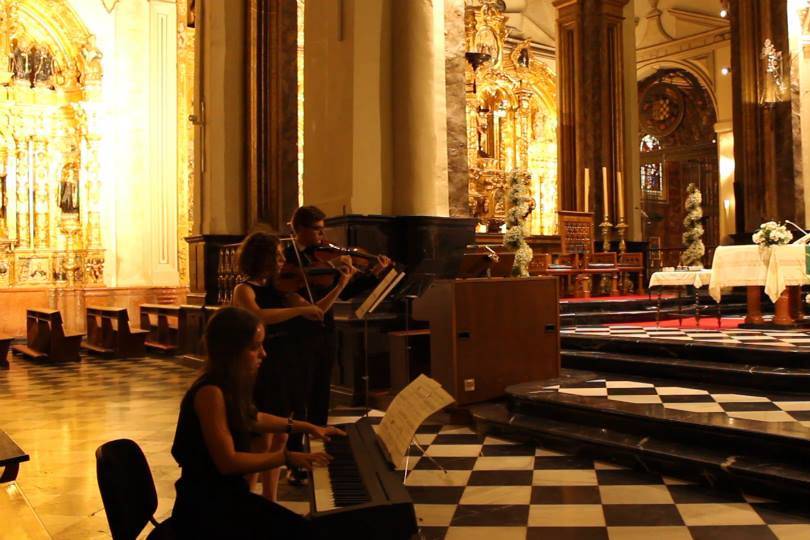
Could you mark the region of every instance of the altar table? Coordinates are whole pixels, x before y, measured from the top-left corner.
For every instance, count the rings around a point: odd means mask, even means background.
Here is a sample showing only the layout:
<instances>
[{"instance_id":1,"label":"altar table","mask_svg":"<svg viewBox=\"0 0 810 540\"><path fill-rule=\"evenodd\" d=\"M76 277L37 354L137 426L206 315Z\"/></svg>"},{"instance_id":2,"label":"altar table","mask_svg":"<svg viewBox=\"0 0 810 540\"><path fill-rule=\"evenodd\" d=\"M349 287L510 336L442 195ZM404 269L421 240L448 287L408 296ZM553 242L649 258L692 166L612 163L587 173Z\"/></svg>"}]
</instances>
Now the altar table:
<instances>
[{"instance_id":1,"label":"altar table","mask_svg":"<svg viewBox=\"0 0 810 540\"><path fill-rule=\"evenodd\" d=\"M716 248L712 264L709 293L715 301L720 302L722 295L722 287L747 286L748 312L745 323L750 324L760 324L764 322L761 315L760 298L760 291L763 286L767 295L775 305L775 314L773 322L780 325L791 325L799 315L800 307L800 286L810 283L806 271L805 246L788 244L764 248L757 245L729 246L720 246Z\"/></svg>"}]
</instances>

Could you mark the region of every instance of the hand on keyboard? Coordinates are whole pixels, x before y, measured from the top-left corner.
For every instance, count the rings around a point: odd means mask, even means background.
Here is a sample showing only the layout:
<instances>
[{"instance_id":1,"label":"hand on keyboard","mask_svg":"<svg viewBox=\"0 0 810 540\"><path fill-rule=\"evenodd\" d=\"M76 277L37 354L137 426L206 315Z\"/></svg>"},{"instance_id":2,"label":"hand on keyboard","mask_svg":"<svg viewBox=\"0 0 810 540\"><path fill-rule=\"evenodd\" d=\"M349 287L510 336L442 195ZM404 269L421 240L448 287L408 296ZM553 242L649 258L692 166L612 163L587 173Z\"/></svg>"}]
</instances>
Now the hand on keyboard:
<instances>
[{"instance_id":1,"label":"hand on keyboard","mask_svg":"<svg viewBox=\"0 0 810 540\"><path fill-rule=\"evenodd\" d=\"M319 426L313 426L310 433L310 436L316 439L320 439L326 441L330 441L332 436L338 435L339 436L346 436L346 433L342 430L336 427L332 426L321 427Z\"/></svg>"},{"instance_id":2,"label":"hand on keyboard","mask_svg":"<svg viewBox=\"0 0 810 540\"><path fill-rule=\"evenodd\" d=\"M309 453L293 452L288 452L287 457L289 466L296 468L303 468L311 470L315 466L327 466L332 459L330 455L324 452Z\"/></svg>"}]
</instances>

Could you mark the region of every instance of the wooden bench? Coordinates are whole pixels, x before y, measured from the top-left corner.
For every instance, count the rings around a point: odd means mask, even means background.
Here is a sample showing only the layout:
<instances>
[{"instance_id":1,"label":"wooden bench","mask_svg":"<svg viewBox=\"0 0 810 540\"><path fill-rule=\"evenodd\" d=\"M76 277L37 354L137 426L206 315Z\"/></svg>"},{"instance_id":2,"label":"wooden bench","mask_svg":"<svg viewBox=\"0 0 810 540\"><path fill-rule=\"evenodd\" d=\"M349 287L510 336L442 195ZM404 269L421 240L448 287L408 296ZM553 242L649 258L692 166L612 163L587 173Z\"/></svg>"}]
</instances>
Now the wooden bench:
<instances>
[{"instance_id":1,"label":"wooden bench","mask_svg":"<svg viewBox=\"0 0 810 540\"><path fill-rule=\"evenodd\" d=\"M28 308L27 313L27 337L25 345L20 344L11 346L13 351L33 359L45 359L55 361L79 361L80 342L84 334L80 333L65 333L60 310L46 309L36 309Z\"/></svg>"},{"instance_id":2,"label":"wooden bench","mask_svg":"<svg viewBox=\"0 0 810 540\"><path fill-rule=\"evenodd\" d=\"M11 343L13 339L12 337L0 336L0 369L9 369L8 354Z\"/></svg>"},{"instance_id":3,"label":"wooden bench","mask_svg":"<svg viewBox=\"0 0 810 540\"><path fill-rule=\"evenodd\" d=\"M47 539L51 538L31 505L15 481L19 471L19 464L30 460L29 456L6 434L0 430L0 486L0 537L24 540Z\"/></svg>"},{"instance_id":4,"label":"wooden bench","mask_svg":"<svg viewBox=\"0 0 810 540\"><path fill-rule=\"evenodd\" d=\"M165 304L140 304L140 327L149 331L145 343L145 347L167 353L176 353L180 347L181 337L187 333L187 321L184 315L188 313L181 308L184 306Z\"/></svg>"},{"instance_id":5,"label":"wooden bench","mask_svg":"<svg viewBox=\"0 0 810 540\"><path fill-rule=\"evenodd\" d=\"M181 349L182 353L186 358L199 362L204 361L205 354L204 335L206 326L211 317L220 309L225 306L197 306L185 305L180 307L184 314L186 321L186 331L182 336L182 344Z\"/></svg>"},{"instance_id":6,"label":"wooden bench","mask_svg":"<svg viewBox=\"0 0 810 540\"><path fill-rule=\"evenodd\" d=\"M134 327L130 327L127 309L122 307L88 306L86 311L87 327L87 340L81 345L91 353L125 358L129 357L146 356L145 341L149 331Z\"/></svg>"},{"instance_id":7,"label":"wooden bench","mask_svg":"<svg viewBox=\"0 0 810 540\"><path fill-rule=\"evenodd\" d=\"M15 480L18 474L20 463L29 461L30 457L4 432L0 429L0 467L4 468L0 476L0 484Z\"/></svg>"}]
</instances>

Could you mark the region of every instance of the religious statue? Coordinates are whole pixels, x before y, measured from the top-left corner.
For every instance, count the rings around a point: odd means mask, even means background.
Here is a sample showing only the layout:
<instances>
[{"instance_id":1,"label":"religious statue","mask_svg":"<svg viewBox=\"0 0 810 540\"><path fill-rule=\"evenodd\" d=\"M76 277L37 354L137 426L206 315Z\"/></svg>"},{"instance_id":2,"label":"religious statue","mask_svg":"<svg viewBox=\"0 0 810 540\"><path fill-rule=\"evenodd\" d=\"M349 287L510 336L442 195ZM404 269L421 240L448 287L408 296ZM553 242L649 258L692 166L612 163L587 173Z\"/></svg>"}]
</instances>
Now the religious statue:
<instances>
[{"instance_id":1,"label":"religious statue","mask_svg":"<svg viewBox=\"0 0 810 540\"><path fill-rule=\"evenodd\" d=\"M79 209L78 190L78 183L77 164L73 162L64 165L60 182L59 205L62 213L78 213Z\"/></svg>"},{"instance_id":2,"label":"religious statue","mask_svg":"<svg viewBox=\"0 0 810 540\"><path fill-rule=\"evenodd\" d=\"M18 81L26 81L30 83L30 78L32 67L30 46L25 38L13 39L12 45L11 62L11 70L13 74L13 78Z\"/></svg>"},{"instance_id":3,"label":"religious statue","mask_svg":"<svg viewBox=\"0 0 810 540\"><path fill-rule=\"evenodd\" d=\"M103 56L101 52L96 45L96 37L92 34L88 36L86 43L81 47L82 69L82 83L86 84L89 82L100 82L102 75L102 67L101 60Z\"/></svg>"},{"instance_id":4,"label":"religious statue","mask_svg":"<svg viewBox=\"0 0 810 540\"><path fill-rule=\"evenodd\" d=\"M38 87L49 87L52 85L51 80L54 70L54 61L51 53L46 46L35 46L32 50L32 62L33 66L32 71L34 85Z\"/></svg>"}]
</instances>

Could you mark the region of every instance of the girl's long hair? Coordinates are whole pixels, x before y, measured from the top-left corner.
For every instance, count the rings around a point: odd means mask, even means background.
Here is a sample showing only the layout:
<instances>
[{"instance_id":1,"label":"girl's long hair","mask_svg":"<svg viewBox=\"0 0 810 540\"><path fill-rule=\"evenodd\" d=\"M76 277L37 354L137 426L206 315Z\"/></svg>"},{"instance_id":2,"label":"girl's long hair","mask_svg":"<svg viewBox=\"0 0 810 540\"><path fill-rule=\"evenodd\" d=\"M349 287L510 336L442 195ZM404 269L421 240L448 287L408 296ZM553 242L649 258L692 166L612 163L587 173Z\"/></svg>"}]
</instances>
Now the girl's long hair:
<instances>
[{"instance_id":1,"label":"girl's long hair","mask_svg":"<svg viewBox=\"0 0 810 540\"><path fill-rule=\"evenodd\" d=\"M243 433L249 432L256 420L257 412L253 398L254 377L250 374L241 359L242 355L253 343L260 320L257 316L246 310L235 307L225 307L218 310L207 324L204 336L207 354L203 375L221 388L225 400L228 423L231 430Z\"/></svg>"},{"instance_id":2,"label":"girl's long hair","mask_svg":"<svg viewBox=\"0 0 810 540\"><path fill-rule=\"evenodd\" d=\"M277 250L280 242L277 236L263 231L259 231L251 234L244 239L237 252L237 264L240 273L249 279L254 279L265 273L269 265L271 270L271 275L274 275L276 267L275 263Z\"/></svg>"}]
</instances>

